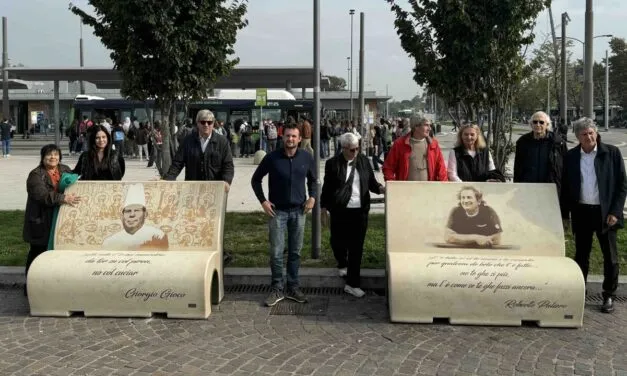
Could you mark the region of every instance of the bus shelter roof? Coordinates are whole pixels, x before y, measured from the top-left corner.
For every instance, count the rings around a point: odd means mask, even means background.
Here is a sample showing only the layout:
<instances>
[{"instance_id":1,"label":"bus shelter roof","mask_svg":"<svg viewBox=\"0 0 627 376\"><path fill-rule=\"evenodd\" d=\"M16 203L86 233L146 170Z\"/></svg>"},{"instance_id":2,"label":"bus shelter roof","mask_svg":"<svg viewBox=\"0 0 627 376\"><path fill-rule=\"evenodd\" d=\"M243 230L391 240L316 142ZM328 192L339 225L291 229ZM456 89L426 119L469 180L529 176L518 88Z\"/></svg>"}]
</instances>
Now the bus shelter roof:
<instances>
[{"instance_id":1,"label":"bus shelter roof","mask_svg":"<svg viewBox=\"0 0 627 376\"><path fill-rule=\"evenodd\" d=\"M240 67L234 69L229 76L223 77L216 82L215 89L240 88L244 89L263 88L314 88L314 69L307 67ZM10 78L28 81L86 81L95 84L98 89L120 89L122 80L119 72L113 68L97 67L57 67L45 68L11 67L7 69ZM321 79L321 89L328 85L328 80Z\"/></svg>"}]
</instances>

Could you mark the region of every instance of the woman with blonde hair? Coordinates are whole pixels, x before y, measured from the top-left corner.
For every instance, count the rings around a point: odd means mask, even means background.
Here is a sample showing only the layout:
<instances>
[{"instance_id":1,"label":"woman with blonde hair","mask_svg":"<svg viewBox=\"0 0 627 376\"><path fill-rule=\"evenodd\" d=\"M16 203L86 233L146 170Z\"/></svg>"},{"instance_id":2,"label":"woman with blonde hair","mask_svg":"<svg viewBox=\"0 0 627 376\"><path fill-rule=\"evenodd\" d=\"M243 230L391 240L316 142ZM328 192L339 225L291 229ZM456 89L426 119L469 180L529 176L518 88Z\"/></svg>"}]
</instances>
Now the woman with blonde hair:
<instances>
[{"instance_id":1,"label":"woman with blonde hair","mask_svg":"<svg viewBox=\"0 0 627 376\"><path fill-rule=\"evenodd\" d=\"M504 177L496 169L493 159L480 129L477 124L468 123L461 126L457 133L457 140L454 149L449 153L447 170L449 181L457 182L468 181L484 182L487 181L505 181Z\"/></svg>"}]
</instances>

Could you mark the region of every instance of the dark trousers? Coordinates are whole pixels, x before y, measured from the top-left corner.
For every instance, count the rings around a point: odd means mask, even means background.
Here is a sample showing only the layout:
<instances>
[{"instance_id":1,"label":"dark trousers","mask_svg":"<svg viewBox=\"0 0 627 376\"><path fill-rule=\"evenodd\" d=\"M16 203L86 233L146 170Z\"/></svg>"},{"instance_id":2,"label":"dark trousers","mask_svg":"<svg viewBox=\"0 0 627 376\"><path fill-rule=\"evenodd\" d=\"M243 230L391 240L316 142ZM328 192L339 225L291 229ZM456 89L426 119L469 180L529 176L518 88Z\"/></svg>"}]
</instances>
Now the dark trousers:
<instances>
[{"instance_id":1,"label":"dark trousers","mask_svg":"<svg viewBox=\"0 0 627 376\"><path fill-rule=\"evenodd\" d=\"M330 216L330 241L333 252L336 259L338 268L347 268L347 276L346 283L353 288L360 287L360 270L363 251L363 247L368 223L368 213L360 208L334 209Z\"/></svg>"},{"instance_id":2,"label":"dark trousers","mask_svg":"<svg viewBox=\"0 0 627 376\"><path fill-rule=\"evenodd\" d=\"M27 257L25 269L25 274L27 275L30 267L33 261L41 254L47 250L47 246L45 245L41 245L31 244L30 247Z\"/></svg>"},{"instance_id":3,"label":"dark trousers","mask_svg":"<svg viewBox=\"0 0 627 376\"><path fill-rule=\"evenodd\" d=\"M573 215L576 223L574 229L576 254L575 255L575 260L581 269L586 281L589 269L589 259L592 248L593 234L596 234L603 255L604 263L604 267L603 296L613 296L618 287L619 267L617 252L617 234L616 230L609 230L606 232L602 232L602 226L607 218L602 218L600 205L588 205L580 204Z\"/></svg>"}]
</instances>

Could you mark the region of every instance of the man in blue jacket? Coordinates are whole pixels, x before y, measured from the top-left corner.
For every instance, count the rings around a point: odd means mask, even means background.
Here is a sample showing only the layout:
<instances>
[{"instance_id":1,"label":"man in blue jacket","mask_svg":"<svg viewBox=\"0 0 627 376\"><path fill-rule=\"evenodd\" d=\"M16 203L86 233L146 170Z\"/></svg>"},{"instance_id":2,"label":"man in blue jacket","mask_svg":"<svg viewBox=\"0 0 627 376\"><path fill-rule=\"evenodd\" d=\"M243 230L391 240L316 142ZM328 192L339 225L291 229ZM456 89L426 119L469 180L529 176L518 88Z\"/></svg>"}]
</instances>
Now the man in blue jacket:
<instances>
[{"instance_id":1,"label":"man in blue jacket","mask_svg":"<svg viewBox=\"0 0 627 376\"><path fill-rule=\"evenodd\" d=\"M303 304L308 300L299 288L299 279L300 253L303 243L305 216L314 206L317 188L316 183L318 171L311 153L297 149L302 137L295 124L289 124L284 127L283 138L284 147L274 151L265 156L252 176L251 185L264 211L269 217L270 259L272 278L271 284L272 290L265 302L266 306L273 306L286 297ZM288 255L286 271L287 277L287 288L284 295L283 288L283 254L286 229L288 234ZM262 181L265 175L269 175L269 199L263 194ZM309 195L305 193L305 182Z\"/></svg>"}]
</instances>

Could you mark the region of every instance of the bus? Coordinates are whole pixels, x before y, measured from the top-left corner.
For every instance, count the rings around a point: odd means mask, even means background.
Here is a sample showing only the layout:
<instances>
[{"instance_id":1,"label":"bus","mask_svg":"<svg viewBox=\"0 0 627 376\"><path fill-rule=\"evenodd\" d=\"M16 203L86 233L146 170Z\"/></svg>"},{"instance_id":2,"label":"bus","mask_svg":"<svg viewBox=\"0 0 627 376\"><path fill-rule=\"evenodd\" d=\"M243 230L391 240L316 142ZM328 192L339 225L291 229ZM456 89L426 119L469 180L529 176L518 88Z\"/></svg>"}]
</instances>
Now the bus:
<instances>
[{"instance_id":1,"label":"bus","mask_svg":"<svg viewBox=\"0 0 627 376\"><path fill-rule=\"evenodd\" d=\"M262 108L255 106L256 90L247 90L229 89L227 90L216 90L216 95L205 99L188 103L186 112L184 101L175 101L175 118L177 123L182 123L186 117L194 119L200 109L209 109L214 113L218 121L233 124L236 120L241 119L249 123L256 128L261 120L270 119L274 121L285 120L290 115L296 120L301 116L310 117L313 113L313 100L296 100L291 92L284 90L267 90L268 97L266 106ZM114 124L123 122L126 117L142 122L161 119L161 110L155 107L155 101L151 99L145 101L122 99L106 99L99 97L84 95L75 96L74 105L75 118L82 119L84 115L91 119L110 118Z\"/></svg>"}]
</instances>

